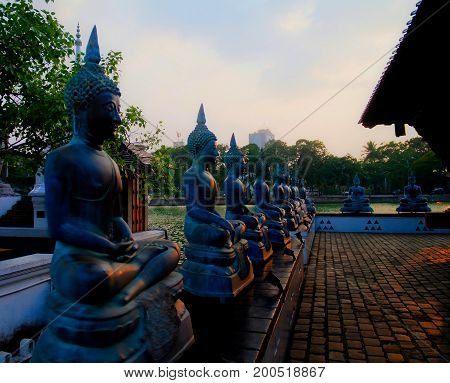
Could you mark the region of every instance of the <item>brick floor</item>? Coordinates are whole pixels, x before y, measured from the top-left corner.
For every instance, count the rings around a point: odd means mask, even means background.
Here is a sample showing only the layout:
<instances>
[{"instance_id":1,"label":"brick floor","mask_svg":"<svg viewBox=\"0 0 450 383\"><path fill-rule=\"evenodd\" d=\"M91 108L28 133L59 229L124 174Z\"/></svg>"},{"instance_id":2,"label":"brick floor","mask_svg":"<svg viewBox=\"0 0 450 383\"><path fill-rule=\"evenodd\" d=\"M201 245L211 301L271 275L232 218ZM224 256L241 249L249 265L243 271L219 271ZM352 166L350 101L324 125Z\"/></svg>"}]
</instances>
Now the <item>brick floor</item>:
<instances>
[{"instance_id":1,"label":"brick floor","mask_svg":"<svg viewBox=\"0 0 450 383\"><path fill-rule=\"evenodd\" d=\"M321 361L334 362L448 362L450 358L450 235L414 235L339 233L317 233L301 296L295 331L291 342L290 361L295 362Z\"/></svg>"}]
</instances>

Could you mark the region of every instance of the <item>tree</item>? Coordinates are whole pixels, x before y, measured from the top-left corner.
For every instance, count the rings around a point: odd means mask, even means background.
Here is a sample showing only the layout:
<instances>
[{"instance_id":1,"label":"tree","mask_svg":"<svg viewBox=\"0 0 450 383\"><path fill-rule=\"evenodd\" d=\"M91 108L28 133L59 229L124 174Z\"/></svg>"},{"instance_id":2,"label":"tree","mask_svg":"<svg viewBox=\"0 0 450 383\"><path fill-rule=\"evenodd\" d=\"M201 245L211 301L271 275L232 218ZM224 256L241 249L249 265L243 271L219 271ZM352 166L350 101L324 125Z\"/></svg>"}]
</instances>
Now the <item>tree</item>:
<instances>
[{"instance_id":1,"label":"tree","mask_svg":"<svg viewBox=\"0 0 450 383\"><path fill-rule=\"evenodd\" d=\"M175 175L174 162L171 156L172 152L172 148L167 147L163 145L162 147L155 151L152 155L150 167L150 174L148 178L148 183L150 195L151 198L156 198L173 197L175 192L175 186L174 177Z\"/></svg>"},{"instance_id":2,"label":"tree","mask_svg":"<svg viewBox=\"0 0 450 383\"><path fill-rule=\"evenodd\" d=\"M376 143L372 141L368 141L366 145L364 146L363 147L363 151L364 161L376 160L379 159L379 153L378 148Z\"/></svg>"},{"instance_id":3,"label":"tree","mask_svg":"<svg viewBox=\"0 0 450 383\"><path fill-rule=\"evenodd\" d=\"M53 13L33 8L32 0L20 0L0 4L0 143L0 160L4 160L19 171L33 174L42 165L47 152L67 142L72 132L63 100L64 87L68 80L79 68L79 64L71 60L73 52L74 38L66 32ZM120 142L129 140L129 134L132 126L145 127L146 122L139 107L131 106L122 113L123 123L118 132L114 141L109 143L106 148L113 156L117 155ZM118 83L119 77L119 66L122 60L121 52L110 52L101 60L106 73ZM158 143L161 131L158 127L154 133L141 136L141 140L149 146L153 146Z\"/></svg>"}]
</instances>

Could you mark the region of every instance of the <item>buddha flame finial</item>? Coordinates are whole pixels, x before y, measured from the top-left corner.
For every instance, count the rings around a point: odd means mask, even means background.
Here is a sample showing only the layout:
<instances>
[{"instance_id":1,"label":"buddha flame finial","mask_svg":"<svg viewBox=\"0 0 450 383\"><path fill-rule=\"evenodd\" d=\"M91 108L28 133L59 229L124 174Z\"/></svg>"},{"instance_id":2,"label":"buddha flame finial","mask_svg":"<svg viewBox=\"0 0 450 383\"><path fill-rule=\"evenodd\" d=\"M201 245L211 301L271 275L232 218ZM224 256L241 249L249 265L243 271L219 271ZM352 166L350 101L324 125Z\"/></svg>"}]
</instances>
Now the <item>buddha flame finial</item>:
<instances>
[{"instance_id":1,"label":"buddha flame finial","mask_svg":"<svg viewBox=\"0 0 450 383\"><path fill-rule=\"evenodd\" d=\"M233 132L230 142L230 148L237 148L237 144L236 142L235 135Z\"/></svg>"},{"instance_id":2,"label":"buddha flame finial","mask_svg":"<svg viewBox=\"0 0 450 383\"><path fill-rule=\"evenodd\" d=\"M98 38L96 25L94 25L87 45L85 59L85 63L92 63L99 64L101 59L99 46L98 42Z\"/></svg>"},{"instance_id":3,"label":"buddha flame finial","mask_svg":"<svg viewBox=\"0 0 450 383\"><path fill-rule=\"evenodd\" d=\"M199 110L197 120L197 124L201 125L205 125L206 123L206 119L204 109L203 103L202 103Z\"/></svg>"}]
</instances>

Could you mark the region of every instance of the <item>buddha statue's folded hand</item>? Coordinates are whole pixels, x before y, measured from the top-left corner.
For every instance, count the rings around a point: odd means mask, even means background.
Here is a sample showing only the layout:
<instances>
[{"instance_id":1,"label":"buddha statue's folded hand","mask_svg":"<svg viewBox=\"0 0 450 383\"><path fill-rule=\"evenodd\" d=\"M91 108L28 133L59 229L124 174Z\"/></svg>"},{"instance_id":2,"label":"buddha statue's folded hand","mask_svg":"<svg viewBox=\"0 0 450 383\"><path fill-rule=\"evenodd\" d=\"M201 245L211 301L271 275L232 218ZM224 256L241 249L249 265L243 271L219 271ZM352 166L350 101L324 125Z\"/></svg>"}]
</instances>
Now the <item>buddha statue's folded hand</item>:
<instances>
[{"instance_id":1,"label":"buddha statue's folded hand","mask_svg":"<svg viewBox=\"0 0 450 383\"><path fill-rule=\"evenodd\" d=\"M113 254L111 254L112 258L125 257L129 256L133 254L137 251L138 247L134 240L130 239L128 239L115 243L114 244L114 250Z\"/></svg>"}]
</instances>

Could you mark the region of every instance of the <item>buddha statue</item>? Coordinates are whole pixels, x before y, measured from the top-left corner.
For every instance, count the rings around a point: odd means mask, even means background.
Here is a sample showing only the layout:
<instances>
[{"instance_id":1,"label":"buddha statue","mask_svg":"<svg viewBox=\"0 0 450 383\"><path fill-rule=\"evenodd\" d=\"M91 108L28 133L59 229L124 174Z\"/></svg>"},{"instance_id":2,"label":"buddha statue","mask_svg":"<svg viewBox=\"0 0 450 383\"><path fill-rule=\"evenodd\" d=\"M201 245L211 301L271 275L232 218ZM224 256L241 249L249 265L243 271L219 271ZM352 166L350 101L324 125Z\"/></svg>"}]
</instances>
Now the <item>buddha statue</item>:
<instances>
[{"instance_id":1,"label":"buddha statue","mask_svg":"<svg viewBox=\"0 0 450 383\"><path fill-rule=\"evenodd\" d=\"M264 226L266 219L265 215L261 213L256 214L251 212L246 205L248 197L244 183L240 179L247 163L246 158L242 152L238 149L235 138L233 133L230 143L230 150L225 154L224 161L228 171L227 176L224 182L224 189L226 197L226 213L225 218L232 221L237 220L244 222L246 226L246 230L243 235L244 239L248 240L249 246L248 256L254 264L265 263L272 256L273 252L271 244L268 235L268 228Z\"/></svg>"},{"instance_id":2,"label":"buddha statue","mask_svg":"<svg viewBox=\"0 0 450 383\"><path fill-rule=\"evenodd\" d=\"M357 174L356 174L353 181L353 186L349 190L349 197L344 200L344 205L341 209L341 212L346 213L372 213L373 209L370 206L369 199L365 195L365 188L360 185L360 180Z\"/></svg>"},{"instance_id":3,"label":"buddha statue","mask_svg":"<svg viewBox=\"0 0 450 383\"><path fill-rule=\"evenodd\" d=\"M289 232L287 229L287 223L284 217L285 211L271 202L270 193L270 188L266 182L267 164L264 158L263 152L262 151L256 169L256 180L254 184L255 200L255 207L254 209L256 213L262 213L265 215L266 219L265 225L269 228L269 238L273 246L278 248L291 249L292 244Z\"/></svg>"},{"instance_id":4,"label":"buddha statue","mask_svg":"<svg viewBox=\"0 0 450 383\"><path fill-rule=\"evenodd\" d=\"M274 183L272 191L274 199L274 204L279 207L283 209L285 213L284 217L287 223L287 227L290 232L296 232L299 226L299 220L296 209L298 207L290 201L291 193L289 188L286 183L286 177L280 165L277 164L274 171Z\"/></svg>"},{"instance_id":5,"label":"buddha statue","mask_svg":"<svg viewBox=\"0 0 450 383\"><path fill-rule=\"evenodd\" d=\"M223 299L236 297L251 283L254 277L251 263L247 255L248 249L248 241L242 238L246 230L245 222L235 220L231 221L222 217L215 208L217 194L219 189L215 179L208 170L218 157L217 142L216 136L207 128L203 104L201 105L198 115L196 127L188 137L188 148L193 157L192 166L185 172L183 180L183 190L186 201L186 211L184 233L188 243L185 248L186 261L182 264L181 271L185 278L185 290L193 295ZM250 221L257 218L249 218Z\"/></svg>"},{"instance_id":6,"label":"buddha statue","mask_svg":"<svg viewBox=\"0 0 450 383\"><path fill-rule=\"evenodd\" d=\"M65 87L64 100L73 123L73 136L69 143L49 153L45 164L46 206L49 233L56 243L51 265L51 277L53 288L48 299L48 325L39 338L32 357L32 362L144 362L168 360L193 340L189 314L181 301L176 298L182 287L182 275L173 272L180 258L180 250L177 244L168 240L145 241L138 244L133 238L129 227L121 216L120 197L122 182L118 166L103 149L104 140L112 138L121 122L120 113L120 92L116 84L105 75L101 66L96 27L94 26L87 46L84 65Z\"/></svg>"},{"instance_id":7,"label":"buddha statue","mask_svg":"<svg viewBox=\"0 0 450 383\"><path fill-rule=\"evenodd\" d=\"M313 215L316 213L316 209L314 205L314 201L307 196L307 191L305 185L305 181L302 177L300 180L297 177L294 182L299 185L295 187L297 187L298 193L298 197L304 201L305 203L308 214Z\"/></svg>"},{"instance_id":8,"label":"buddha statue","mask_svg":"<svg viewBox=\"0 0 450 383\"><path fill-rule=\"evenodd\" d=\"M429 212L432 210L428 205L427 199L422 196L422 192L421 187L416 184L416 178L412 173L409 178L409 182L407 186L404 187L404 197L400 201L400 206L396 209L398 213L403 212Z\"/></svg>"}]
</instances>

